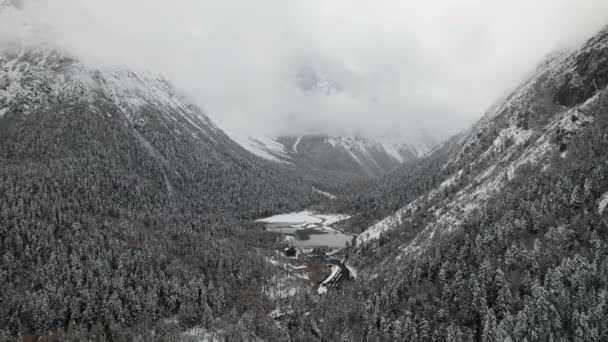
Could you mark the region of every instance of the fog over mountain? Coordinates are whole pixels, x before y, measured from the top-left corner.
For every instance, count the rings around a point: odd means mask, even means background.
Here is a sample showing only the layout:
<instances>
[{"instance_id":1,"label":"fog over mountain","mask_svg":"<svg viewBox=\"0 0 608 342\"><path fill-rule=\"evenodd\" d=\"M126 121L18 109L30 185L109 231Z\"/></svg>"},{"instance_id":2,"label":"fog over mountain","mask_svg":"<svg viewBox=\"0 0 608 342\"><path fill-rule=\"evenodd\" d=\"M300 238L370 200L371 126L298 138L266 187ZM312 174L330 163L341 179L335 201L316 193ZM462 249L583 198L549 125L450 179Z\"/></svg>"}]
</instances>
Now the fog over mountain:
<instances>
[{"instance_id":1,"label":"fog over mountain","mask_svg":"<svg viewBox=\"0 0 608 342\"><path fill-rule=\"evenodd\" d=\"M412 1L324 0L194 1L0 0L0 341L330 341L483 342L608 341L608 1L540 0L533 1L447 0Z\"/></svg>"},{"instance_id":2,"label":"fog over mountain","mask_svg":"<svg viewBox=\"0 0 608 342\"><path fill-rule=\"evenodd\" d=\"M278 135L311 134L352 134L379 135L388 133L409 136L429 135L440 139L466 127L481 115L487 107L511 90L534 69L539 60L552 51L577 43L601 27L608 20L608 2L600 0L483 1L479 0L395 1L300 0L290 1L184 0L179 2L155 0L107 1L63 0L15 0L27 18L29 30L50 39L70 53L89 63L116 64L162 73L205 110L212 119L228 129L245 133ZM23 33L23 20L13 16L0 20L0 40L5 44ZM302 69L310 76L311 71L335 91L302 91Z\"/></svg>"}]
</instances>

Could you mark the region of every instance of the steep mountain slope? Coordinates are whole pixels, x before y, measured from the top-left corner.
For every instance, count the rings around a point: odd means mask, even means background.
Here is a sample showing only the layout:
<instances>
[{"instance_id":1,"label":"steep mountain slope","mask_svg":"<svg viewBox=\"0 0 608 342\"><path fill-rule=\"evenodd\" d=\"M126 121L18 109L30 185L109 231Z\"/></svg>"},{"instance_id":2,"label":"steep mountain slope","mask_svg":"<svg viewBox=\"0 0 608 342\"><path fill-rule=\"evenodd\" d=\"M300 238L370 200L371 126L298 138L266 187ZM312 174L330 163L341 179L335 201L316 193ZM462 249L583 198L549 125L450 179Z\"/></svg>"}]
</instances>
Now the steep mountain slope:
<instances>
[{"instance_id":1,"label":"steep mountain slope","mask_svg":"<svg viewBox=\"0 0 608 342\"><path fill-rule=\"evenodd\" d=\"M341 204L341 209L353 212L353 225L367 228L357 239L356 257L360 281L335 296L319 310L311 325L322 324L315 334L329 340L340 338L371 341L381 340L520 341L574 340L589 341L606 339L608 260L608 223L604 206L608 185L608 67L608 28L601 31L579 49L550 56L529 79L503 102L494 107L471 129L445 143L417 164L407 165L369 188L366 194L357 194Z\"/></svg>"},{"instance_id":2,"label":"steep mountain slope","mask_svg":"<svg viewBox=\"0 0 608 342\"><path fill-rule=\"evenodd\" d=\"M208 326L216 318L231 313L222 322L236 322L252 308L266 305L263 298L252 295L264 283L265 263L242 245L236 221L304 207L325 196L313 191L312 185L252 155L235 143L160 77L119 67L92 69L54 48L29 46L19 49L3 49L0 53L0 254L0 341L21 334L68 334L72 339L81 340L86 336L97 335L113 340L130 340L153 333L164 318L171 318L173 332L194 325ZM157 334L172 334L170 330L156 330ZM250 325L247 333L254 333L257 327Z\"/></svg>"},{"instance_id":3,"label":"steep mountain slope","mask_svg":"<svg viewBox=\"0 0 608 342\"><path fill-rule=\"evenodd\" d=\"M280 163L295 165L299 168L312 169L349 175L359 178L376 178L395 170L398 166L405 162L414 160L428 152L428 148L422 147L415 148L393 139L385 139L379 140L361 137L335 137L319 135L293 136L283 136L275 138L263 137L247 137L231 134L231 137L246 149L264 159Z\"/></svg>"},{"instance_id":4,"label":"steep mountain slope","mask_svg":"<svg viewBox=\"0 0 608 342\"><path fill-rule=\"evenodd\" d=\"M92 70L50 49L25 50L2 56L0 67L0 104L2 115L2 142L5 147L13 145L16 149L23 145L38 149L36 155L21 155L19 151L11 151L7 158L25 158L37 161L63 157L95 144L98 139L109 148L120 138L105 142L106 136L97 137L96 133L105 134L105 130L122 133L134 149L145 151L146 157L153 160L151 167L161 174L168 197L175 196L198 202L201 210L226 210L236 198L263 195L271 201L284 195L290 198L281 204L288 205L295 197L292 190L281 186L280 178L286 176L249 154L234 143L197 108L178 96L165 80L155 75L131 71L121 67ZM70 144L80 132L74 128L82 127L99 131L89 137L91 141L78 145ZM216 197L218 191L233 194L228 198ZM248 215L259 215L265 204ZM235 179L228 182L215 182L226 177ZM235 210L246 214L245 207ZM66 126L72 126L73 131L65 130ZM291 183L304 188L303 183Z\"/></svg>"},{"instance_id":5,"label":"steep mountain slope","mask_svg":"<svg viewBox=\"0 0 608 342\"><path fill-rule=\"evenodd\" d=\"M230 137L247 150L263 159L282 164L314 182L320 187L329 191L335 191L349 183L382 176L392 171L405 162L414 160L424 155L436 145L436 141L421 131L412 136L402 136L398 134L386 134L381 138L375 138L359 136L331 136L322 134L312 134L300 136L280 136L276 137L243 135L235 132L229 132ZM292 76L290 81L304 98L314 102L320 99L324 101L339 101L343 96L364 103L372 101L361 94L355 96L350 89L332 78L330 70L325 70L310 64L302 64ZM292 126L296 127L300 124L306 125L306 122L292 122Z\"/></svg>"},{"instance_id":6,"label":"steep mountain slope","mask_svg":"<svg viewBox=\"0 0 608 342\"><path fill-rule=\"evenodd\" d=\"M320 169L339 171L374 177L383 175L393 170L405 161L412 160L417 157L417 151L404 144L388 141L382 141L358 137L301 136L299 137L278 137L278 141L282 142L284 146L289 146L299 163L306 163Z\"/></svg>"}]
</instances>

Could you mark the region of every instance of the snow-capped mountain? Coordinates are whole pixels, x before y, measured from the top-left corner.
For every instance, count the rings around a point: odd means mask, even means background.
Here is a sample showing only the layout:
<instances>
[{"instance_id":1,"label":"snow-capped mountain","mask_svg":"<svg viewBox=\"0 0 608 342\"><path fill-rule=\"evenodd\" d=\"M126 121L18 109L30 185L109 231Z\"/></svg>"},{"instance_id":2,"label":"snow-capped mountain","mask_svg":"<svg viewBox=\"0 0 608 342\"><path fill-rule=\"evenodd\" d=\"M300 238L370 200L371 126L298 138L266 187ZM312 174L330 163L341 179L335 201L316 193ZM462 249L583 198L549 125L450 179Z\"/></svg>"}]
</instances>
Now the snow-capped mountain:
<instances>
[{"instance_id":1,"label":"snow-capped mountain","mask_svg":"<svg viewBox=\"0 0 608 342\"><path fill-rule=\"evenodd\" d=\"M414 147L393 139L373 139L361 137L337 137L318 135L272 137L257 136L252 137L229 133L232 139L249 151L261 158L275 162L349 174L368 177L377 177L389 173L403 163L420 157L428 152L428 147Z\"/></svg>"},{"instance_id":2,"label":"snow-capped mountain","mask_svg":"<svg viewBox=\"0 0 608 342\"><path fill-rule=\"evenodd\" d=\"M417 151L404 144L400 144L387 140L383 141L360 137L312 136L282 137L277 138L291 153L299 163L306 163L322 169L339 171L375 177L388 173L404 162L417 158Z\"/></svg>"},{"instance_id":3,"label":"snow-capped mountain","mask_svg":"<svg viewBox=\"0 0 608 342\"><path fill-rule=\"evenodd\" d=\"M297 87L303 92L307 94L315 94L328 96L341 93L344 89L342 85L323 74L316 69L309 65L305 65L298 69L295 75L294 80Z\"/></svg>"},{"instance_id":4,"label":"snow-capped mountain","mask_svg":"<svg viewBox=\"0 0 608 342\"><path fill-rule=\"evenodd\" d=\"M425 170L424 163L442 166L432 177L438 179L437 186L420 189L414 197L411 184L395 178L385 180L385 184L391 183L401 185L386 186L393 192L411 192L412 196L397 198L403 205L401 209L373 224L358 237L357 242L360 247L378 240L381 236L395 234L416 222L417 232L413 237L405 240L397 253L401 257L411 258L424 252L427 246L456 230L489 201L497 197L519 180L524 170L540 168L547 171L557 161L573 157L571 141L591 125L605 125L608 121L608 38L608 27L599 33L578 50L566 51L552 55L540 65L532 76L502 102L494 106L472 128L442 144L423 160L419 170ZM423 222L417 221L423 213L425 218ZM602 193L608 189L596 189Z\"/></svg>"},{"instance_id":5,"label":"snow-capped mountain","mask_svg":"<svg viewBox=\"0 0 608 342\"><path fill-rule=\"evenodd\" d=\"M448 341L605 340L608 335L604 297L608 272L607 207L608 192L608 26L579 48L552 55L509 96L495 105L473 127L447 141L415 163L406 165L357 193L338 210L353 214L348 226L364 228L357 240L354 258L358 273L356 290L339 295L333 307L316 316L332 328L322 331L327 340L364 335L363 340L443 340ZM363 318L350 320L347 328L338 328L345 316Z\"/></svg>"},{"instance_id":6,"label":"snow-capped mountain","mask_svg":"<svg viewBox=\"0 0 608 342\"><path fill-rule=\"evenodd\" d=\"M37 39L23 40L17 35L10 45L0 44L0 222L0 242L3 258L0 268L0 340L14 340L19 335L26 339L54 339L67 321L71 329L100 321L89 312L107 312L109 320L135 325L148 320L147 312L154 313L155 321L196 312L197 319L219 317L236 305L237 300L224 295L239 292L241 288L256 289L250 260L247 249L239 246L237 223L264 215L303 208L326 197L301 177L257 158L235 143L202 112L160 75L121 66L95 67L82 62L76 56ZM27 298L38 298L41 316L34 317ZM19 22L11 28L30 30ZM200 293L197 304L189 294ZM99 340L121 339L114 335ZM73 340L87 339L81 335ZM138 286L137 295L131 289Z\"/></svg>"},{"instance_id":7,"label":"snow-capped mountain","mask_svg":"<svg viewBox=\"0 0 608 342\"><path fill-rule=\"evenodd\" d=\"M162 182L167 197L171 199L196 199L212 210L221 207L218 194L230 190L229 182L215 182L219 179L233 178L243 185L237 190L259 194L258 189L277 188L273 195L267 194L270 201L281 193L287 194L291 192L277 184L293 183L311 196L316 196L312 188L253 156L236 144L204 114L176 91L164 78L147 72L135 71L122 67L90 68L68 55L47 47L24 47L20 49L3 50L0 57L0 142L6 146L38 146L41 158L56 158L62 154L80 153L95 149L93 145L100 144L109 149L115 148L118 142L125 143L130 147L120 152L132 154L131 158L145 158L149 164L145 172L153 170L160 178L148 174L151 182ZM275 176L275 185L259 185L268 181ZM13 163L14 152L6 163ZM37 132L44 127L44 133ZM32 155L22 155L29 159Z\"/></svg>"}]
</instances>

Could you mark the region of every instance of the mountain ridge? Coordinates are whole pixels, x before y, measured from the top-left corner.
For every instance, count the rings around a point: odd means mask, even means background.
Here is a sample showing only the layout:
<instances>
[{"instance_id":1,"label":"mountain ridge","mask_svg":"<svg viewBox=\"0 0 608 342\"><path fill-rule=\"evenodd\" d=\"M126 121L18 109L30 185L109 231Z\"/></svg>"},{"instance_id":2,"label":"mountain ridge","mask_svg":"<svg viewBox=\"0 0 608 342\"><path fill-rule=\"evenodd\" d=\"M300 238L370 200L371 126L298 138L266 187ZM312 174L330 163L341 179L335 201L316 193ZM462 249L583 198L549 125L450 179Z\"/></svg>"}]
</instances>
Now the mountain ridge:
<instances>
[{"instance_id":1,"label":"mountain ridge","mask_svg":"<svg viewBox=\"0 0 608 342\"><path fill-rule=\"evenodd\" d=\"M580 47L551 57L501 103L494 106L471 128L447 141L414 165L406 165L349 198L338 199L337 210L352 213L351 226L362 230L352 251L359 276L357 283L335 296L332 306L320 308L324 329L320 332L329 339L388 340L404 338L408 340L516 341L523 340L604 340L608 334L603 324L606 316L604 295L608 276L606 202L608 194L608 87L608 29L604 28Z\"/></svg>"},{"instance_id":2,"label":"mountain ridge","mask_svg":"<svg viewBox=\"0 0 608 342\"><path fill-rule=\"evenodd\" d=\"M375 139L358 136L351 137L345 136L314 135L269 137L261 136L245 136L229 133L232 139L251 152L261 158L275 162L299 166L311 167L323 170L350 173L359 176L375 178L390 173L402 163L412 161L423 156L430 149L424 145L413 147L396 139Z\"/></svg>"}]
</instances>

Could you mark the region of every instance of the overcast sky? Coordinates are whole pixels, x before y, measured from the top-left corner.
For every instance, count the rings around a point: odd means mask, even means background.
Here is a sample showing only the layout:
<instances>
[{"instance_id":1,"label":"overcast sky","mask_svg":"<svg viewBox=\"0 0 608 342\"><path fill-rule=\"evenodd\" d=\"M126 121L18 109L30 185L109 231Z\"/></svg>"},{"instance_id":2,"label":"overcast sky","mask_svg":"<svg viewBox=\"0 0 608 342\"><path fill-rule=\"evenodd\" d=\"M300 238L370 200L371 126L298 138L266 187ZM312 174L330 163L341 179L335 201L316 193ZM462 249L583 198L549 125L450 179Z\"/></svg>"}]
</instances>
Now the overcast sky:
<instances>
[{"instance_id":1,"label":"overcast sky","mask_svg":"<svg viewBox=\"0 0 608 342\"><path fill-rule=\"evenodd\" d=\"M594 0L256 0L22 0L24 10L35 27L41 27L48 39L90 64L125 64L163 74L204 109L209 116L223 127L247 133L262 134L300 134L309 133L354 134L379 134L391 129L413 137L421 131L440 136L465 128L482 115L487 107L517 85L547 53L556 48L579 43L608 22L608 0ZM329 96L321 94L304 94L294 85L294 74L304 65L311 67L328 79L341 84L343 92ZM0 26L0 37L10 31L6 20Z\"/></svg>"}]
</instances>

